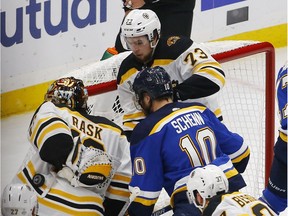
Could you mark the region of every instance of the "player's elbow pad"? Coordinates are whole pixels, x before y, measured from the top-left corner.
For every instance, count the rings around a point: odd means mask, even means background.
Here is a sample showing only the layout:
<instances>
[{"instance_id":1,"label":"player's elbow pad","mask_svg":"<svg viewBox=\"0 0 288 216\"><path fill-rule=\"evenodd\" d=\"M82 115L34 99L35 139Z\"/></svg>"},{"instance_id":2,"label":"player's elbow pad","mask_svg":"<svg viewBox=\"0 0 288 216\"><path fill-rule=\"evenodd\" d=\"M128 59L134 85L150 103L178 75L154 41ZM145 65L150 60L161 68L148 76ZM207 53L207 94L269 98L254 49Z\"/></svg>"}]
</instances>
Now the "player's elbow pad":
<instances>
[{"instance_id":1,"label":"player's elbow pad","mask_svg":"<svg viewBox=\"0 0 288 216\"><path fill-rule=\"evenodd\" d=\"M250 153L248 156L244 158L239 162L233 162L234 167L236 168L239 173L243 173L245 171L248 164L250 157Z\"/></svg>"},{"instance_id":2,"label":"player's elbow pad","mask_svg":"<svg viewBox=\"0 0 288 216\"><path fill-rule=\"evenodd\" d=\"M72 137L66 134L57 134L45 140L41 149L40 150L39 154L42 160L53 165L58 170L62 169L63 166L66 162L66 160L74 145Z\"/></svg>"}]
</instances>

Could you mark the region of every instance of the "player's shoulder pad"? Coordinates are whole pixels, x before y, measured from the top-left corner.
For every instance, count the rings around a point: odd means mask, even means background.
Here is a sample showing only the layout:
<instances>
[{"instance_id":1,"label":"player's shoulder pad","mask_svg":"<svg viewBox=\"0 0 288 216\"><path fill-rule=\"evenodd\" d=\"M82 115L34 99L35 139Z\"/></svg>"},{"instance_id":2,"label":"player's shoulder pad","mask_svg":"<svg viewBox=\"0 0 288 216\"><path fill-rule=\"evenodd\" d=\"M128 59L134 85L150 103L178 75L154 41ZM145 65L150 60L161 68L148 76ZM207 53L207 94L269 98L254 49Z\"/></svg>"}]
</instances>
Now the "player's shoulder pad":
<instances>
[{"instance_id":1,"label":"player's shoulder pad","mask_svg":"<svg viewBox=\"0 0 288 216\"><path fill-rule=\"evenodd\" d=\"M182 36L168 36L170 37L166 37L160 38L160 39L157 46L154 57L156 58L167 59L176 59L193 44L193 42L190 38Z\"/></svg>"},{"instance_id":2,"label":"player's shoulder pad","mask_svg":"<svg viewBox=\"0 0 288 216\"><path fill-rule=\"evenodd\" d=\"M148 121L145 119L136 125L136 126L133 130L130 139L130 144L131 146L137 144L143 139L148 136L150 132L152 127L153 127L152 124L148 124ZM148 115L147 119L149 117Z\"/></svg>"},{"instance_id":3,"label":"player's shoulder pad","mask_svg":"<svg viewBox=\"0 0 288 216\"><path fill-rule=\"evenodd\" d=\"M35 112L36 113L41 112L41 113L45 112L43 113L52 112L57 112L58 107L59 109L64 108L70 110L71 110L70 108L65 105L59 104L55 104L50 101L44 101L37 109Z\"/></svg>"},{"instance_id":4,"label":"player's shoulder pad","mask_svg":"<svg viewBox=\"0 0 288 216\"><path fill-rule=\"evenodd\" d=\"M47 102L45 101L40 105L39 106L35 111L31 119L30 124L31 126L31 122L32 123L34 118L42 107L43 107L44 104L47 104ZM44 109L45 109L45 108L44 107Z\"/></svg>"},{"instance_id":5,"label":"player's shoulder pad","mask_svg":"<svg viewBox=\"0 0 288 216\"><path fill-rule=\"evenodd\" d=\"M132 53L129 55L121 62L117 76L117 84L119 84L122 76L128 71L133 68L136 68L139 72L142 68L143 64L136 60L136 59L133 53Z\"/></svg>"}]
</instances>

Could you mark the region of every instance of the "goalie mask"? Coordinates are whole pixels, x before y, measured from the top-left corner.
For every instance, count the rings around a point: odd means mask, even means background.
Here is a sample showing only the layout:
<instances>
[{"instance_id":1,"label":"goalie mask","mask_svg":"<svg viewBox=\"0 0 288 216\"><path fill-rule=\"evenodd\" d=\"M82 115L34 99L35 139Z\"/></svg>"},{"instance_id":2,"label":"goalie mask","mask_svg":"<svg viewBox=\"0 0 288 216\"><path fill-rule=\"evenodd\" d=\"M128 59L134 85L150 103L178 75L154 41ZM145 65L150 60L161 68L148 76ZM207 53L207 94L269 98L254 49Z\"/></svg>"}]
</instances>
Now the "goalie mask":
<instances>
[{"instance_id":1,"label":"goalie mask","mask_svg":"<svg viewBox=\"0 0 288 216\"><path fill-rule=\"evenodd\" d=\"M129 46L127 46L126 39L127 38L143 36L147 36L150 43L150 47L153 48L158 44L156 43L152 43L155 38L155 36L160 37L161 25L161 24L158 17L155 12L151 11L153 10L133 9L135 10L130 11L126 17L125 18L121 27L121 41L124 48L129 50Z\"/></svg>"},{"instance_id":2,"label":"goalie mask","mask_svg":"<svg viewBox=\"0 0 288 216\"><path fill-rule=\"evenodd\" d=\"M77 110L82 109L86 109L87 107L88 93L86 88L85 88L82 80L74 78L75 77L66 77L68 78L63 78L59 79L52 83L47 92L45 96L45 100L47 101L51 101L53 103L57 105L65 105L69 107Z\"/></svg>"},{"instance_id":3,"label":"goalie mask","mask_svg":"<svg viewBox=\"0 0 288 216\"><path fill-rule=\"evenodd\" d=\"M145 93L146 93L150 96L152 100L164 97L171 97L173 96L173 92L172 85L169 74L165 71L165 69L159 66L155 66L157 67L150 68L146 68L139 72L134 80L133 87L133 89L135 93L136 99L138 103L142 100L144 92Z\"/></svg>"},{"instance_id":4,"label":"goalie mask","mask_svg":"<svg viewBox=\"0 0 288 216\"><path fill-rule=\"evenodd\" d=\"M1 208L3 216L21 215L22 216L36 216L38 212L38 207L37 196L35 192L30 186L23 184L10 184L5 187L5 188L2 195L2 206Z\"/></svg>"},{"instance_id":5,"label":"goalie mask","mask_svg":"<svg viewBox=\"0 0 288 216\"><path fill-rule=\"evenodd\" d=\"M214 165L211 164L204 167L199 167L194 169L190 174L187 185L187 195L188 199L191 204L194 203L196 207L198 207L201 211L205 207L206 201L206 200L211 198L216 195L221 194L228 191L228 182L227 178L222 170L218 167ZM203 200L202 204L198 202L196 198L197 196L197 191Z\"/></svg>"}]
</instances>

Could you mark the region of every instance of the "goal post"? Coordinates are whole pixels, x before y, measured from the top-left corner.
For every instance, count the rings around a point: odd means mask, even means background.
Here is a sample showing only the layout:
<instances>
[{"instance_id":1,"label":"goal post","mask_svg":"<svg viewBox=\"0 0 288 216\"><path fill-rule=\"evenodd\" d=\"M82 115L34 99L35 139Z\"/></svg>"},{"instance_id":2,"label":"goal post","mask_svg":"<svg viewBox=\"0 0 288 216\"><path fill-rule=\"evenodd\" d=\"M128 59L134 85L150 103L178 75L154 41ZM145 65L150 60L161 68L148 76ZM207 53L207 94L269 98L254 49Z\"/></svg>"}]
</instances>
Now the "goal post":
<instances>
[{"instance_id":1,"label":"goal post","mask_svg":"<svg viewBox=\"0 0 288 216\"><path fill-rule=\"evenodd\" d=\"M244 177L247 183L247 192L257 197L259 197L267 184L273 157L273 150L275 139L275 53L274 48L269 42L247 41L217 41L201 43L222 66L224 70L226 78L226 84L218 94L219 103L222 110L224 120L223 123L232 131L240 134L251 148L251 154L249 163L245 172ZM88 103L91 114L98 114L103 115L113 120L121 126L121 120L122 114L121 105L118 101L116 79L118 70L123 59L132 52L128 51L114 56L106 60L95 62L70 72L67 76L73 76L77 78L82 79L88 90L89 98Z\"/></svg>"},{"instance_id":2,"label":"goal post","mask_svg":"<svg viewBox=\"0 0 288 216\"><path fill-rule=\"evenodd\" d=\"M234 49L227 52L222 52L216 53L212 56L221 63L222 63L254 55L261 53L264 53L265 71L265 77L266 75L265 84L266 89L265 94L265 114L266 118L265 125L265 158L266 156L265 165L265 185L267 185L271 168L274 153L273 149L275 141L274 132L275 134L275 72L275 50L272 44L268 42L258 42L260 43L255 43Z\"/></svg>"}]
</instances>

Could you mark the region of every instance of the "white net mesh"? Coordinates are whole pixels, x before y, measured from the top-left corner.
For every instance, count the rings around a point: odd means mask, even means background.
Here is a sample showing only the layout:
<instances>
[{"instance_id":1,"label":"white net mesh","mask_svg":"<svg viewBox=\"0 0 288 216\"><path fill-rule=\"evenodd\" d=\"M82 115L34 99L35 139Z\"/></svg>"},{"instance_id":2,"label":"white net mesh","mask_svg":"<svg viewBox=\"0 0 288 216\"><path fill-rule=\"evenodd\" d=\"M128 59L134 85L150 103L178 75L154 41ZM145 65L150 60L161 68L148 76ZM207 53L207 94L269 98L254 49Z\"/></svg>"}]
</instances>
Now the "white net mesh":
<instances>
[{"instance_id":1,"label":"white net mesh","mask_svg":"<svg viewBox=\"0 0 288 216\"><path fill-rule=\"evenodd\" d=\"M265 163L266 158L265 153L265 133L269 133L274 138L274 131L265 131L265 124L268 118L265 112L265 103L267 99L265 95L267 91L274 91L274 89L266 89L266 84L267 73L275 73L266 69L266 65L267 59L265 54L266 50L258 46L261 43L253 41L223 41L221 42L214 42L202 43L206 48L223 67L226 75L226 85L219 94L219 101L223 112L224 122L230 130L238 133L244 137L244 141L251 147L251 155L247 171L245 171L244 177L247 182L247 187L243 190L259 198L259 196L264 187ZM65 76L72 76L82 79L86 85L90 86L88 90L90 94L89 101L89 105L90 113L96 115L103 115L114 121L121 126L122 110L119 102L117 98L116 85L115 81L118 69L122 60L131 52L125 52L112 57L106 60L97 62L91 64L73 71ZM163 192L163 197L159 201L156 208L163 207L167 202L167 197ZM274 113L270 113L272 121L271 124L274 124ZM272 74L273 79L269 82L274 83L274 74ZM104 86L98 85L105 83L109 85ZM270 104L267 106L274 106L274 104ZM274 143L268 143L273 146ZM241 47L245 49L238 49ZM258 52L260 54L253 54Z\"/></svg>"},{"instance_id":2,"label":"white net mesh","mask_svg":"<svg viewBox=\"0 0 288 216\"><path fill-rule=\"evenodd\" d=\"M90 86L94 85L94 89L95 88L99 89L95 85L107 82L114 80L116 80L118 70L123 59L128 56L131 52L124 52L119 54L105 60L91 63L80 68L78 68L74 70L69 73L64 75L64 77L70 76L74 76L76 78L82 79L85 85L86 86ZM106 88L106 92L109 91Z\"/></svg>"},{"instance_id":3,"label":"white net mesh","mask_svg":"<svg viewBox=\"0 0 288 216\"><path fill-rule=\"evenodd\" d=\"M243 137L245 142L250 146L251 155L248 167L244 174L244 176L248 186L243 190L257 197L258 198L264 187L265 167L264 159L265 153L265 92L265 74L262 72L265 71L265 62L262 55L260 54L252 57L253 59L249 57L227 62L222 64L223 68L227 71L226 76L226 85L220 95L220 106L222 109L225 125L231 130L238 133ZM246 73L249 71L253 71L253 73Z\"/></svg>"}]
</instances>

